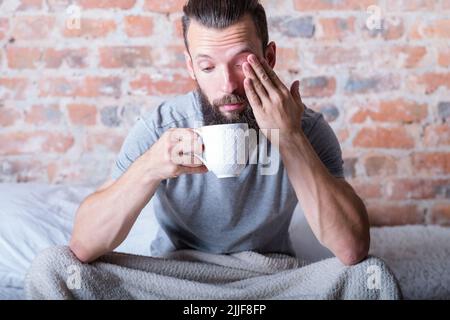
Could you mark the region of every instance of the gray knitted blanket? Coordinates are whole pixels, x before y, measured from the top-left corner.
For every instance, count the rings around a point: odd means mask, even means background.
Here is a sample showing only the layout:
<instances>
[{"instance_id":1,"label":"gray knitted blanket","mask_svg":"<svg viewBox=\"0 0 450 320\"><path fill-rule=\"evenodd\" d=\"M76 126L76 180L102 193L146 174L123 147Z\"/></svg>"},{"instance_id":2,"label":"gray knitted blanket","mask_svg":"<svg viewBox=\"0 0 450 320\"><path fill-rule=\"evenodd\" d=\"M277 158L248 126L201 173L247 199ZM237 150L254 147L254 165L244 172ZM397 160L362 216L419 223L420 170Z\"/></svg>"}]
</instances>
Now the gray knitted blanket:
<instances>
[{"instance_id":1,"label":"gray knitted blanket","mask_svg":"<svg viewBox=\"0 0 450 320\"><path fill-rule=\"evenodd\" d=\"M28 299L252 299L400 299L401 295L397 282L389 268L381 259L371 256L359 264L352 266L344 266L336 257L310 264L282 254L261 254L254 252L244 252L228 255L209 254L191 250L177 251L163 258L147 257L116 253L105 255L92 264L83 264L77 260L68 247L54 247L41 252L34 261L27 275L25 289Z\"/></svg>"}]
</instances>

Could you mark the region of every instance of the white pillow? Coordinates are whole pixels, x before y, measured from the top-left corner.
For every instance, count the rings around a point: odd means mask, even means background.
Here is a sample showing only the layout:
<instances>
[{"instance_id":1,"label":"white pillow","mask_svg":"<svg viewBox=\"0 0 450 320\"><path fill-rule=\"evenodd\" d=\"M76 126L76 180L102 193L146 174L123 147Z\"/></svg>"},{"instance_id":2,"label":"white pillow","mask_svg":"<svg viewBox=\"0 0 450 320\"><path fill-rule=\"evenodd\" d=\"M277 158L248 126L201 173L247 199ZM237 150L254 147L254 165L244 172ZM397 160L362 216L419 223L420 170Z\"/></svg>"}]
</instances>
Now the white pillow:
<instances>
[{"instance_id":1,"label":"white pillow","mask_svg":"<svg viewBox=\"0 0 450 320\"><path fill-rule=\"evenodd\" d=\"M23 278L36 254L45 248L55 245L67 245L70 239L75 213L83 199L96 189L92 187L39 184L21 184L5 183L0 185L0 287L12 287L19 288L23 286ZM143 210L125 241L115 251L144 255L150 255L150 245L156 234L158 225L152 210L152 205L150 202Z\"/></svg>"}]
</instances>

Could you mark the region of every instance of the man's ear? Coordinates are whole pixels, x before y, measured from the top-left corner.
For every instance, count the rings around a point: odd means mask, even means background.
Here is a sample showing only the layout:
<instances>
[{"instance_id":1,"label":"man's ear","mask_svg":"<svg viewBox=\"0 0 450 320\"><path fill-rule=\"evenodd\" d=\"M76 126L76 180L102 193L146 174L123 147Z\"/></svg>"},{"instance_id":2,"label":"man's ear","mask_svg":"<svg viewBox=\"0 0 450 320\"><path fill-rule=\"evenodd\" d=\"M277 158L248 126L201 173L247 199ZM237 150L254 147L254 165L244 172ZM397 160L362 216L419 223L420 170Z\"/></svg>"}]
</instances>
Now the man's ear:
<instances>
[{"instance_id":1,"label":"man's ear","mask_svg":"<svg viewBox=\"0 0 450 320\"><path fill-rule=\"evenodd\" d=\"M186 50L185 49L184 54L186 62L186 65L190 76L193 80L197 80L196 79L193 67L193 63L190 55L188 51Z\"/></svg>"},{"instance_id":2,"label":"man's ear","mask_svg":"<svg viewBox=\"0 0 450 320\"><path fill-rule=\"evenodd\" d=\"M276 45L273 41L269 43L265 51L265 58L269 65L272 69L275 67L276 61Z\"/></svg>"}]
</instances>

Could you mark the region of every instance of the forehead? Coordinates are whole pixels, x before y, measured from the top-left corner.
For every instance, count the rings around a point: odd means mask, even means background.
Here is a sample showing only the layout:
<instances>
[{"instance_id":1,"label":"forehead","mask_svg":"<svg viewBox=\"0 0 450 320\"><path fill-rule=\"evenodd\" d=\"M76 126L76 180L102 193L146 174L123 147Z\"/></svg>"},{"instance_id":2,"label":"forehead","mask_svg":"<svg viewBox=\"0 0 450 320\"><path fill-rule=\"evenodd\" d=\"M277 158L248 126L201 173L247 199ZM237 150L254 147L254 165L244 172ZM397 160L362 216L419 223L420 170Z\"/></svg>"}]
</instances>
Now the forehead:
<instances>
[{"instance_id":1,"label":"forehead","mask_svg":"<svg viewBox=\"0 0 450 320\"><path fill-rule=\"evenodd\" d=\"M187 36L191 55L194 60L208 56L212 58L221 58L232 57L244 50L245 51L256 53L261 46L261 40L258 38L255 26L251 17L247 14L238 22L224 29L220 29L208 28L200 24L196 20L191 21Z\"/></svg>"}]
</instances>

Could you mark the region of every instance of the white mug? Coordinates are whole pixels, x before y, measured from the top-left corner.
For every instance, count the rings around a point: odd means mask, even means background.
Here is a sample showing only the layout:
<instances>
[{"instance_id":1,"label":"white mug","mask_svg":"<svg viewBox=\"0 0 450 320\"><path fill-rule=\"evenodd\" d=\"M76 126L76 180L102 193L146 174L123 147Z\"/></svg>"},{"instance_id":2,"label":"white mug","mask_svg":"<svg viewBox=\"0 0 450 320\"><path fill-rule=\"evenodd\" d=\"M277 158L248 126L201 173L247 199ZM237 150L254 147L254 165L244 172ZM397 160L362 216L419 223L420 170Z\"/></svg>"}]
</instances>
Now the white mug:
<instances>
[{"instance_id":1,"label":"white mug","mask_svg":"<svg viewBox=\"0 0 450 320\"><path fill-rule=\"evenodd\" d=\"M203 162L207 168L219 178L223 178L238 177L245 168L247 164L248 154L246 139L248 135L248 124L244 123L238 123L236 124L229 124L206 126L197 129L193 129L201 138L205 147L204 151L202 155L195 154L195 156Z\"/></svg>"}]
</instances>

